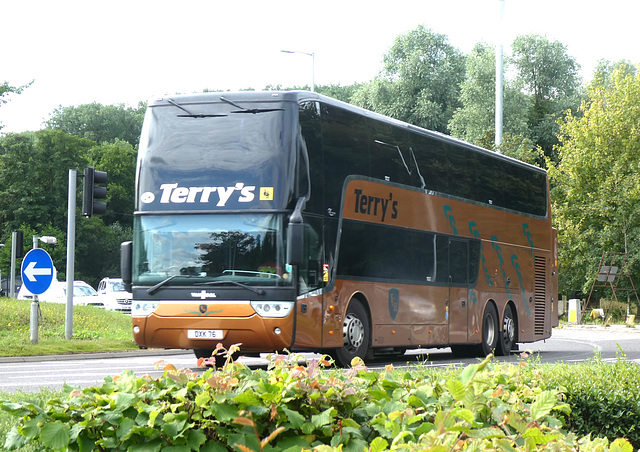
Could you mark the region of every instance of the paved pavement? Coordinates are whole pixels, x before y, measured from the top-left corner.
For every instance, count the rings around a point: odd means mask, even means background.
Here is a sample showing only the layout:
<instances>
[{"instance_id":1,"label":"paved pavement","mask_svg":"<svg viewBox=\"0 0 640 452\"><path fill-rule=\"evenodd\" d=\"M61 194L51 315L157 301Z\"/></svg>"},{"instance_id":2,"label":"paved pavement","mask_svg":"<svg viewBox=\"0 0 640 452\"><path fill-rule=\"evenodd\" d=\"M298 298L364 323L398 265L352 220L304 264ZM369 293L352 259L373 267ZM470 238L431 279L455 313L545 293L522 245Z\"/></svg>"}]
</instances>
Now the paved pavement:
<instances>
[{"instance_id":1,"label":"paved pavement","mask_svg":"<svg viewBox=\"0 0 640 452\"><path fill-rule=\"evenodd\" d=\"M10 357L0 357L0 363L38 362L46 358L47 361L60 361L89 359L112 358L121 358L180 355L193 352L191 350L177 349L139 349L141 350L120 351L93 353L66 354L54 355L18 356ZM566 324L556 329L562 329L568 331L574 331L584 333L604 334L609 333L631 333L640 334L640 325L629 326L622 324L617 324L608 326L598 325L584 325Z\"/></svg>"},{"instance_id":2,"label":"paved pavement","mask_svg":"<svg viewBox=\"0 0 640 452\"><path fill-rule=\"evenodd\" d=\"M555 329L564 329L570 331L592 331L595 333L604 333L608 332L627 333L633 333L640 334L640 325L638 324L627 325L623 324L615 324L607 326L590 324L584 325L566 324L559 327Z\"/></svg>"}]
</instances>

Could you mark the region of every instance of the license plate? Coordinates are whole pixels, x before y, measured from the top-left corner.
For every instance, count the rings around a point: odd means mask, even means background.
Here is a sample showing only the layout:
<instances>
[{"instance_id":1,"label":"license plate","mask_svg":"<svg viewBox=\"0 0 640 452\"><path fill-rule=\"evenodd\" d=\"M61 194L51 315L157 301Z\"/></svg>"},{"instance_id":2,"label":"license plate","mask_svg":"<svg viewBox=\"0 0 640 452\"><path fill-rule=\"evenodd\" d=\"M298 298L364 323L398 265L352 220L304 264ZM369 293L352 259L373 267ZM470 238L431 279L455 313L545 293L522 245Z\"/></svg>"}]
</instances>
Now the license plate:
<instances>
[{"instance_id":1,"label":"license plate","mask_svg":"<svg viewBox=\"0 0 640 452\"><path fill-rule=\"evenodd\" d=\"M188 339L223 339L223 330L198 330L188 329Z\"/></svg>"}]
</instances>

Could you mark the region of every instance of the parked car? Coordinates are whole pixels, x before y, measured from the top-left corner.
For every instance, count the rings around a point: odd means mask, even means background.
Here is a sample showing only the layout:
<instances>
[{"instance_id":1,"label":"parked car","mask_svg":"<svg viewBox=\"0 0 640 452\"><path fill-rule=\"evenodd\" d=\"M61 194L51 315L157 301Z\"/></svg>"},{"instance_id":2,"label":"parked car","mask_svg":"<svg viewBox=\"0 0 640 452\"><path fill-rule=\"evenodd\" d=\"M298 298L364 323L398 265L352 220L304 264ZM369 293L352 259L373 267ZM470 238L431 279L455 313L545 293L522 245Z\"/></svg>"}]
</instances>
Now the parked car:
<instances>
[{"instance_id":1,"label":"parked car","mask_svg":"<svg viewBox=\"0 0 640 452\"><path fill-rule=\"evenodd\" d=\"M84 281L74 281L73 286L73 305L90 305L99 307L103 307L103 303L98 297L96 290ZM49 288L42 294L38 295L38 300L43 302L66 303L67 299L66 292L67 285L66 281L60 281L54 280ZM17 297L20 300L33 300L33 295L24 284L20 288Z\"/></svg>"},{"instance_id":2,"label":"parked car","mask_svg":"<svg viewBox=\"0 0 640 452\"><path fill-rule=\"evenodd\" d=\"M97 290L99 299L103 304L106 309L128 313L131 313L132 294L126 291L123 282L121 278L103 278L100 282Z\"/></svg>"}]
</instances>

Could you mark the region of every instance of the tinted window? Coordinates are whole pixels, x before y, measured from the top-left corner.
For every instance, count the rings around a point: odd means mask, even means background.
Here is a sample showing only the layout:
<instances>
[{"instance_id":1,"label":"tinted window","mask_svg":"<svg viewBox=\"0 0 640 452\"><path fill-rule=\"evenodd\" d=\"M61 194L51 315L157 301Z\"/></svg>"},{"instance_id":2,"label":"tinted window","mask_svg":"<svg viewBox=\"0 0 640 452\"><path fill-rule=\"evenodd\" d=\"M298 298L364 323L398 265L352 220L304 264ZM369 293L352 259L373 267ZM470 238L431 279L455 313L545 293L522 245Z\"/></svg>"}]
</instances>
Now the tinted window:
<instances>
[{"instance_id":1,"label":"tinted window","mask_svg":"<svg viewBox=\"0 0 640 452\"><path fill-rule=\"evenodd\" d=\"M322 135L325 166L325 207L334 211L339 211L341 203L343 183L348 175L369 175L369 141L365 118L345 110L323 106L322 115Z\"/></svg>"},{"instance_id":2,"label":"tinted window","mask_svg":"<svg viewBox=\"0 0 640 452\"><path fill-rule=\"evenodd\" d=\"M299 151L298 172L298 196L304 196L307 189L307 184L310 179L310 197L306 204L305 211L319 214L324 213L324 178L322 148L322 134L320 126L320 114L318 104L314 102L306 102L300 105L299 117L300 123ZM305 167L308 163L308 169Z\"/></svg>"},{"instance_id":3,"label":"tinted window","mask_svg":"<svg viewBox=\"0 0 640 452\"><path fill-rule=\"evenodd\" d=\"M479 254L479 241L471 239L451 239L447 236L422 231L391 227L355 221L344 220L342 228L337 272L339 276L361 279L387 280L400 282L426 284L435 283L465 285L470 283L474 285L477 277ZM448 276L451 265L451 280Z\"/></svg>"},{"instance_id":4,"label":"tinted window","mask_svg":"<svg viewBox=\"0 0 640 452\"><path fill-rule=\"evenodd\" d=\"M369 175L375 178L412 186L421 186L415 158L407 132L385 123L368 119L372 145L370 149L371 162Z\"/></svg>"},{"instance_id":5,"label":"tinted window","mask_svg":"<svg viewBox=\"0 0 640 452\"><path fill-rule=\"evenodd\" d=\"M533 215L545 216L547 212L547 185L545 173L502 158L489 152L483 152L450 138L427 135L414 128L403 127L383 120L373 119L352 111L328 105L322 105L321 114L325 180L325 206L335 210L340 203L342 186L346 177L350 175L368 175L375 178L433 191ZM315 184L321 182L317 178Z\"/></svg>"},{"instance_id":6,"label":"tinted window","mask_svg":"<svg viewBox=\"0 0 640 452\"><path fill-rule=\"evenodd\" d=\"M455 240L451 239L449 244L450 250L450 268L451 284L466 284L468 281L468 265L469 261L468 246L468 240Z\"/></svg>"}]
</instances>

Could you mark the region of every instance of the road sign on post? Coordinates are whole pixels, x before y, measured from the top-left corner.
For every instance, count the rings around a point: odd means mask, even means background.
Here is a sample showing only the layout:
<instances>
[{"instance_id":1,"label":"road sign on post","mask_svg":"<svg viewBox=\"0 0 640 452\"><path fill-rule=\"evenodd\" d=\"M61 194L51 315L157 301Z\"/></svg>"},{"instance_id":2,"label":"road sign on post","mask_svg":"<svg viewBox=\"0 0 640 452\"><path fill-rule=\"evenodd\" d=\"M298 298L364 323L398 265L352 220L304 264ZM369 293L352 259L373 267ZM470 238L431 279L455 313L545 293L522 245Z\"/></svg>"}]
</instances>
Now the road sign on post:
<instances>
[{"instance_id":1,"label":"road sign on post","mask_svg":"<svg viewBox=\"0 0 640 452\"><path fill-rule=\"evenodd\" d=\"M23 259L21 270L22 280L26 288L34 295L39 295L45 292L50 286L53 280L54 274L54 268L52 260L49 254L44 250L39 247L28 252Z\"/></svg>"},{"instance_id":2,"label":"road sign on post","mask_svg":"<svg viewBox=\"0 0 640 452\"><path fill-rule=\"evenodd\" d=\"M54 274L54 268L52 260L50 256L45 250L38 248L34 248L26 254L23 260L21 269L22 281L25 286L34 296L31 304L30 325L31 341L34 345L38 343L38 314L39 308L38 295L43 294L50 286L53 280Z\"/></svg>"}]
</instances>

